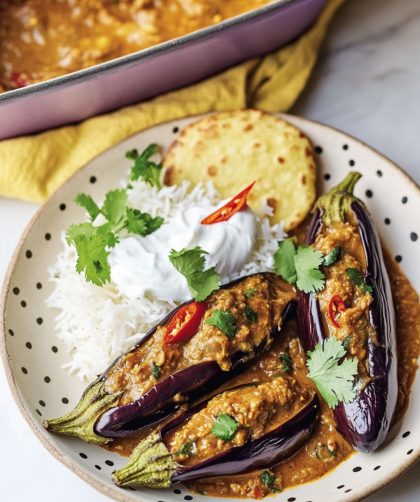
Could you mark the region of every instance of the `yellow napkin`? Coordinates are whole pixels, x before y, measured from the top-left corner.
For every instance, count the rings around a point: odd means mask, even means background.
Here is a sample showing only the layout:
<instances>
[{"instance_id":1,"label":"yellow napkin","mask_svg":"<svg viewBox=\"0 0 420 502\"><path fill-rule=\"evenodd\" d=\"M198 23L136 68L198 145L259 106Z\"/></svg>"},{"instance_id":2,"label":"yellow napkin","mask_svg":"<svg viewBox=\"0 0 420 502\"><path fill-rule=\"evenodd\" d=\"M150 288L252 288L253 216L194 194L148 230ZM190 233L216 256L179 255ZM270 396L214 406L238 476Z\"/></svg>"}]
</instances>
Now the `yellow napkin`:
<instances>
[{"instance_id":1,"label":"yellow napkin","mask_svg":"<svg viewBox=\"0 0 420 502\"><path fill-rule=\"evenodd\" d=\"M305 86L316 59L317 53L329 23L335 12L344 0L328 0L324 10L312 27L296 41L265 57L248 61L200 83L167 94L144 103L136 104L108 114L89 119L77 125L64 127L31 136L0 141L0 195L34 201L43 201L65 181L75 171L104 150L135 133L154 125L179 118L213 111L249 107L259 108L268 111L285 111L291 107Z\"/></svg>"}]
</instances>

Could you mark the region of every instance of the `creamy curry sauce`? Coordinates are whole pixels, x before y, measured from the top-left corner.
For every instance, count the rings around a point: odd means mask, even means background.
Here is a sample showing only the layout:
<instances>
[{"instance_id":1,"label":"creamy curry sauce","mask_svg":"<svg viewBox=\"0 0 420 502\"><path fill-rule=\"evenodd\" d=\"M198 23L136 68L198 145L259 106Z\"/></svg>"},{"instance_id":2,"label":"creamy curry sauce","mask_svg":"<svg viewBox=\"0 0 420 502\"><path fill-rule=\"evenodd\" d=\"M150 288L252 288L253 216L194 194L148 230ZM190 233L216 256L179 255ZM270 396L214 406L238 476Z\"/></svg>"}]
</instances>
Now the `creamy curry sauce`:
<instances>
[{"instance_id":1,"label":"creamy curry sauce","mask_svg":"<svg viewBox=\"0 0 420 502\"><path fill-rule=\"evenodd\" d=\"M144 49L218 23L224 20L269 3L271 0L53 0L0 0L0 92L21 87L56 77Z\"/></svg>"},{"instance_id":2,"label":"creamy curry sauce","mask_svg":"<svg viewBox=\"0 0 420 502\"><path fill-rule=\"evenodd\" d=\"M282 490L295 485L311 481L322 476L334 468L353 453L352 447L336 429L332 412L321 399L321 414L311 439L291 458L271 467L271 471L276 477L275 490ZM420 353L420 308L418 295L393 259L386 254L385 259L392 286L396 316L397 330L399 390L395 422L399 420L407 406L410 392L417 368L417 360ZM224 388L229 388L247 382L271 382L275 377L284 376L294 384L315 392L315 387L307 377L305 355L297 338L297 327L294 320L290 320L284 328L282 335L274 343L269 352L258 359L242 374L229 382ZM187 486L194 491L210 496L226 496L262 498L272 492L260 480L261 470L243 475L215 478L210 478L188 483ZM144 432L137 437L117 441L106 447L127 457L139 441L140 437L144 437L148 432ZM284 366L280 357L282 353L288 354L293 362L291 372L284 373ZM284 413L284 419L290 417L289 413Z\"/></svg>"}]
</instances>

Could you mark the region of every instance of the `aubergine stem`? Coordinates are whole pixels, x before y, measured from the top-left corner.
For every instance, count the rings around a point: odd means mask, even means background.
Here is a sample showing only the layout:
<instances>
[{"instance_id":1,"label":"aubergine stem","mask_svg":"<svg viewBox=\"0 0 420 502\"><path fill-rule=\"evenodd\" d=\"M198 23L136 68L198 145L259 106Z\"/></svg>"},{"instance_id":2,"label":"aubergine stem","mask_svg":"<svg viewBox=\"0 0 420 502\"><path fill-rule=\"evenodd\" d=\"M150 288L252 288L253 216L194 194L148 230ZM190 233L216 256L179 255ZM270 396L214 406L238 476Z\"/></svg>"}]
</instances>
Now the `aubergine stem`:
<instances>
[{"instance_id":1,"label":"aubergine stem","mask_svg":"<svg viewBox=\"0 0 420 502\"><path fill-rule=\"evenodd\" d=\"M356 200L360 203L362 202L353 195L355 186L361 177L362 175L357 172L350 172L343 181L333 188L326 194L320 197L316 205L322 212L322 217L325 224L330 225L334 223L345 222L350 209L351 204Z\"/></svg>"},{"instance_id":2,"label":"aubergine stem","mask_svg":"<svg viewBox=\"0 0 420 502\"><path fill-rule=\"evenodd\" d=\"M99 415L115 403L119 398L121 393L108 394L103 390L104 382L101 380L97 380L87 388L75 409L66 415L55 419L43 421L43 426L49 431L78 437L88 442L96 444L104 444L110 441L110 439L96 435L93 429L93 427Z\"/></svg>"},{"instance_id":3,"label":"aubergine stem","mask_svg":"<svg viewBox=\"0 0 420 502\"><path fill-rule=\"evenodd\" d=\"M152 433L140 443L133 451L128 464L112 474L112 478L115 484L122 487L134 485L146 486L154 489L168 488L171 484L171 479L177 468L177 464L168 450L158 433Z\"/></svg>"}]
</instances>

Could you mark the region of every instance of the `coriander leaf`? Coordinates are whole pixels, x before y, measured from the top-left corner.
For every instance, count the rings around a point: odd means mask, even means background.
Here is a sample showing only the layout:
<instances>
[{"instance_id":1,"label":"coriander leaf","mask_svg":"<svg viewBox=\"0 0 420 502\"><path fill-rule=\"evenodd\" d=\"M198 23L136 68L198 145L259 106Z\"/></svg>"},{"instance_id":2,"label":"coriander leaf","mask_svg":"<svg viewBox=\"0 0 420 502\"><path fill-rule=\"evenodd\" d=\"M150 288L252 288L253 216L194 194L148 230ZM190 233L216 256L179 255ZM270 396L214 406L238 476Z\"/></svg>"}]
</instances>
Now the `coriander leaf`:
<instances>
[{"instance_id":1,"label":"coriander leaf","mask_svg":"<svg viewBox=\"0 0 420 502\"><path fill-rule=\"evenodd\" d=\"M257 320L257 315L256 313L251 307L247 306L245 308L245 314L249 322L256 322Z\"/></svg>"},{"instance_id":2,"label":"coriander leaf","mask_svg":"<svg viewBox=\"0 0 420 502\"><path fill-rule=\"evenodd\" d=\"M307 353L308 357L307 365L309 370L308 376L312 379L327 404L331 408L335 408L340 402L349 403L353 401L356 396L356 391L354 387L355 377L357 374L357 358L351 359L345 358L340 364L340 360L345 356L346 352L342 342L335 337L331 336L315 346L314 350Z\"/></svg>"},{"instance_id":3,"label":"coriander leaf","mask_svg":"<svg viewBox=\"0 0 420 502\"><path fill-rule=\"evenodd\" d=\"M220 276L217 272L214 267L204 270L205 262L205 256L207 252L198 246L191 249L183 249L179 251L171 250L169 255L169 259L178 272L185 276L189 288L193 298L199 301L203 301L214 291L220 287Z\"/></svg>"},{"instance_id":4,"label":"coriander leaf","mask_svg":"<svg viewBox=\"0 0 420 502\"><path fill-rule=\"evenodd\" d=\"M217 272L214 267L213 267L204 271L198 271L190 274L186 277L188 286L191 293L194 299L198 301L203 301L213 292L220 288L220 276Z\"/></svg>"},{"instance_id":5,"label":"coriander leaf","mask_svg":"<svg viewBox=\"0 0 420 502\"><path fill-rule=\"evenodd\" d=\"M76 196L75 201L78 205L85 209L89 215L92 221L94 221L101 211L91 196L87 194L81 193Z\"/></svg>"},{"instance_id":6,"label":"coriander leaf","mask_svg":"<svg viewBox=\"0 0 420 502\"><path fill-rule=\"evenodd\" d=\"M126 157L135 162L131 170L130 177L130 181L135 181L141 178L147 183L160 189L162 185L160 179L162 168L162 164L157 164L149 159L160 150L158 144L150 144L140 155L137 150L132 150L126 153Z\"/></svg>"},{"instance_id":7,"label":"coriander leaf","mask_svg":"<svg viewBox=\"0 0 420 502\"><path fill-rule=\"evenodd\" d=\"M276 478L276 477L272 472L268 470L265 470L261 472L260 477L261 482L265 485L270 489L272 490L274 486Z\"/></svg>"},{"instance_id":8,"label":"coriander leaf","mask_svg":"<svg viewBox=\"0 0 420 502\"><path fill-rule=\"evenodd\" d=\"M152 376L156 379L157 379L161 376L162 372L161 367L158 365L153 361L152 364Z\"/></svg>"},{"instance_id":9,"label":"coriander leaf","mask_svg":"<svg viewBox=\"0 0 420 502\"><path fill-rule=\"evenodd\" d=\"M239 427L239 423L235 419L230 416L226 414L220 414L217 418L211 430L212 434L225 441L231 441Z\"/></svg>"},{"instance_id":10,"label":"coriander leaf","mask_svg":"<svg viewBox=\"0 0 420 502\"><path fill-rule=\"evenodd\" d=\"M290 356L286 353L283 352L279 354L279 358L283 364L283 368L284 372L288 373L291 371L292 367L292 360Z\"/></svg>"},{"instance_id":11,"label":"coriander leaf","mask_svg":"<svg viewBox=\"0 0 420 502\"><path fill-rule=\"evenodd\" d=\"M278 248L274 255L274 268L277 274L288 283L293 284L297 281L297 277L295 265L295 261L296 247L293 239L291 238L285 240L278 243Z\"/></svg>"},{"instance_id":12,"label":"coriander leaf","mask_svg":"<svg viewBox=\"0 0 420 502\"><path fill-rule=\"evenodd\" d=\"M323 257L321 252L309 246L303 246L298 248L294 261L296 269L297 277L296 285L298 289L306 293L309 293L319 291L324 287L325 281L324 274L319 269L319 268L323 261Z\"/></svg>"},{"instance_id":13,"label":"coriander leaf","mask_svg":"<svg viewBox=\"0 0 420 502\"><path fill-rule=\"evenodd\" d=\"M349 279L358 287L362 289L364 291L369 293L373 293L373 287L365 283L364 279L361 272L358 270L354 268L347 268L346 270L346 274Z\"/></svg>"},{"instance_id":14,"label":"coriander leaf","mask_svg":"<svg viewBox=\"0 0 420 502\"><path fill-rule=\"evenodd\" d=\"M245 292L245 296L246 298L250 298L255 295L256 291L256 289L254 288L248 288Z\"/></svg>"},{"instance_id":15,"label":"coriander leaf","mask_svg":"<svg viewBox=\"0 0 420 502\"><path fill-rule=\"evenodd\" d=\"M124 225L126 215L127 195L126 191L123 189L118 189L110 191L106 194L105 200L102 207L102 213L113 226L115 226L117 231L121 229Z\"/></svg>"},{"instance_id":16,"label":"coriander leaf","mask_svg":"<svg viewBox=\"0 0 420 502\"><path fill-rule=\"evenodd\" d=\"M341 255L342 251L342 247L340 246L336 246L326 255L324 256L323 263L324 266L330 266L337 262Z\"/></svg>"},{"instance_id":17,"label":"coriander leaf","mask_svg":"<svg viewBox=\"0 0 420 502\"><path fill-rule=\"evenodd\" d=\"M189 457L193 455L197 452L197 446L195 442L191 440L190 440L185 443L182 446L175 454L176 455L184 455Z\"/></svg>"},{"instance_id":18,"label":"coriander leaf","mask_svg":"<svg viewBox=\"0 0 420 502\"><path fill-rule=\"evenodd\" d=\"M177 251L172 249L169 255L169 259L178 272L185 276L187 276L195 272L204 270L205 262L205 257L208 253L200 247L197 246L191 249L184 249Z\"/></svg>"},{"instance_id":19,"label":"coriander leaf","mask_svg":"<svg viewBox=\"0 0 420 502\"><path fill-rule=\"evenodd\" d=\"M110 280L110 268L108 262L108 254L107 247L111 247L115 245L116 240L114 235L108 230L106 225L99 227L95 227L89 223L72 225L67 232L67 241L75 246L78 255L78 259L76 265L76 269L79 273L84 272L86 280L98 285L102 285Z\"/></svg>"},{"instance_id":20,"label":"coriander leaf","mask_svg":"<svg viewBox=\"0 0 420 502\"><path fill-rule=\"evenodd\" d=\"M126 228L129 233L145 236L150 234L159 228L164 222L163 218L159 217L153 218L149 213L143 213L137 209L127 208L126 213Z\"/></svg>"},{"instance_id":21,"label":"coriander leaf","mask_svg":"<svg viewBox=\"0 0 420 502\"><path fill-rule=\"evenodd\" d=\"M206 319L205 324L211 325L216 327L219 329L230 339L234 338L237 329L235 317L233 315L230 311L225 311L216 309L209 318Z\"/></svg>"}]
</instances>

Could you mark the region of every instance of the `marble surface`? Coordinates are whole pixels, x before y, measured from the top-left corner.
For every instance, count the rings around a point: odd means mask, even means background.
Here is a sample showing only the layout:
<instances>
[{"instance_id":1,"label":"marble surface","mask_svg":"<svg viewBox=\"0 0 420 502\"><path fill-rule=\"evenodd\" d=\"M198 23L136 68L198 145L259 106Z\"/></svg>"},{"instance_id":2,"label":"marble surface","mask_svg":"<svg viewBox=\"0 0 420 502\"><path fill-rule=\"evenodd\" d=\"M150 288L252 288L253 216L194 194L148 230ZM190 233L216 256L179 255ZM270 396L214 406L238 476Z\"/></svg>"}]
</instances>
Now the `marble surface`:
<instances>
[{"instance_id":1,"label":"marble surface","mask_svg":"<svg viewBox=\"0 0 420 502\"><path fill-rule=\"evenodd\" d=\"M306 90L292 111L297 114L332 125L358 137L379 150L403 167L416 181L420 183L420 146L418 124L420 113L420 0L348 0L335 19L321 54L318 65ZM107 502L108 498L98 493L50 456L32 434L14 404L1 369L0 374L0 499L15 502L30 500L34 502L73 502L77 500L96 502ZM24 227L36 209L36 205L0 198L0 279L2 279L14 248ZM369 502L417 502L420 497L420 463L384 490L370 497Z\"/></svg>"}]
</instances>

